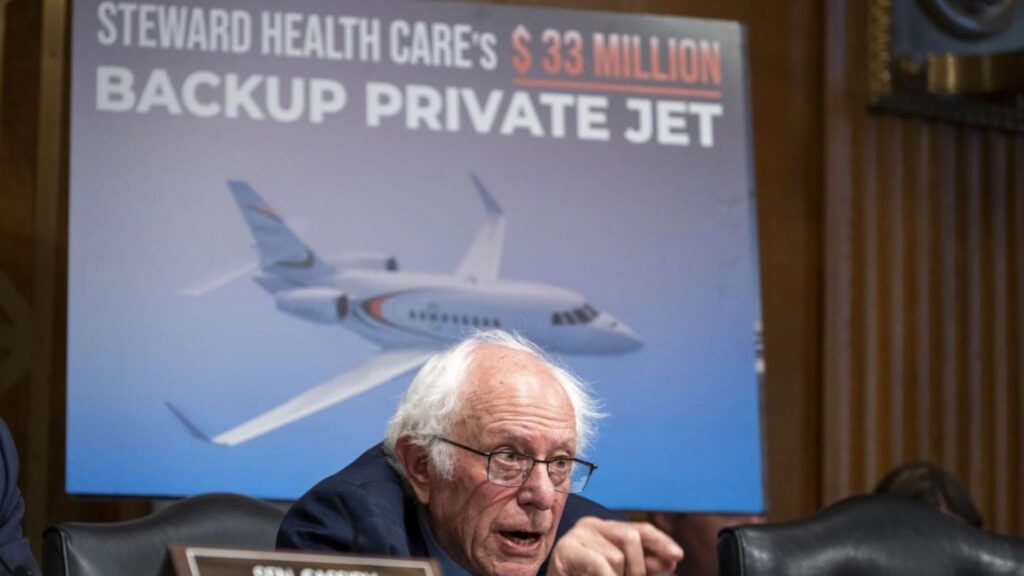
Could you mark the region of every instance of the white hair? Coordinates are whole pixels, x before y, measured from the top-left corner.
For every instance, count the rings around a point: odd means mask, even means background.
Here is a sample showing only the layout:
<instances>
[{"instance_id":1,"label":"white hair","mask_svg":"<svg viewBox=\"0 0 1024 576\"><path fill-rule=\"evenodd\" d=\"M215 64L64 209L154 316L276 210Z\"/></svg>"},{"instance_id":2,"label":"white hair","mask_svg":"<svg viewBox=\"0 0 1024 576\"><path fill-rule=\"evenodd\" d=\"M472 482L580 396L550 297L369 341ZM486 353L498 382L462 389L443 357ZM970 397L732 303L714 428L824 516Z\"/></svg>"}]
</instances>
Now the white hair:
<instances>
[{"instance_id":1,"label":"white hair","mask_svg":"<svg viewBox=\"0 0 1024 576\"><path fill-rule=\"evenodd\" d=\"M443 477L450 478L453 470L451 448L448 444L435 441L436 437L449 435L460 408L465 379L474 359L474 354L480 347L492 345L523 352L543 362L566 393L574 410L577 453L582 454L596 433L595 421L603 416L597 402L591 395L586 384L564 368L554 363L540 348L521 336L500 330L489 330L475 333L465 340L434 356L420 369L402 398L396 412L389 422L383 443L384 449L393 467L405 478L407 474L395 450L399 437L408 436L411 442L426 449L433 464Z\"/></svg>"}]
</instances>

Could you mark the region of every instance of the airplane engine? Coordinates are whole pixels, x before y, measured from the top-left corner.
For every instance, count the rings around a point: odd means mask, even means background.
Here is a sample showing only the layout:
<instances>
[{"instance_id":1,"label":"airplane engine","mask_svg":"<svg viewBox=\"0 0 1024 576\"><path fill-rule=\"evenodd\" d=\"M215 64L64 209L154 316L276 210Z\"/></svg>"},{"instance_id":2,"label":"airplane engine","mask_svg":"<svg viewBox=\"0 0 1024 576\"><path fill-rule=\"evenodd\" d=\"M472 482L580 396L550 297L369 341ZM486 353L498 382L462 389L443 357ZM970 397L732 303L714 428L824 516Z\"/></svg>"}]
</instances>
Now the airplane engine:
<instances>
[{"instance_id":1,"label":"airplane engine","mask_svg":"<svg viewBox=\"0 0 1024 576\"><path fill-rule=\"evenodd\" d=\"M325 287L311 287L309 288L300 288L279 292L274 300L278 309L309 321L326 324L341 322L345 319L349 311L349 297L337 289Z\"/></svg>"}]
</instances>

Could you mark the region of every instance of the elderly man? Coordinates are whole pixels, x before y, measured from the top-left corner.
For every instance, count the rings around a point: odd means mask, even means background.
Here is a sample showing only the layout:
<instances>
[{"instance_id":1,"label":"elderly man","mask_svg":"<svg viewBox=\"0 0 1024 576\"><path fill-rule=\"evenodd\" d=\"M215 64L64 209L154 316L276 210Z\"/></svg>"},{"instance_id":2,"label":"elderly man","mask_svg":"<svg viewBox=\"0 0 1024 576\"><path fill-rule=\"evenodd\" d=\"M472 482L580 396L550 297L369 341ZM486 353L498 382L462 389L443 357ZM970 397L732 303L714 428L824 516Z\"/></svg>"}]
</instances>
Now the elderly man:
<instances>
[{"instance_id":1,"label":"elderly man","mask_svg":"<svg viewBox=\"0 0 1024 576\"><path fill-rule=\"evenodd\" d=\"M417 374L389 425L383 445L371 449L345 469L319 483L291 507L278 534L278 547L346 551L371 554L434 557L448 576L470 573L480 575L587 574L654 574L673 570L683 552L669 537L649 524L623 522L615 513L579 496L596 466L578 457L592 436L597 411L583 384L545 358L542 352L524 340L500 331L482 332L434 357Z\"/></svg>"}]
</instances>

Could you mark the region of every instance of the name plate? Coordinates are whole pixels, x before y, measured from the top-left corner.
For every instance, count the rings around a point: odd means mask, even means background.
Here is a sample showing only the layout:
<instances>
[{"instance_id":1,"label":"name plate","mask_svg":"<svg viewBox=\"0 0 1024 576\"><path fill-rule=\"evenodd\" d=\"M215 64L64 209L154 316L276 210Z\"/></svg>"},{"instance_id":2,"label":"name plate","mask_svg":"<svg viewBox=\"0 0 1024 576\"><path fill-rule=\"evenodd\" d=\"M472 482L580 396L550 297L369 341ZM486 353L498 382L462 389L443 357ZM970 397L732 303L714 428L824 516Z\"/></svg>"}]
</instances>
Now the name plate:
<instances>
[{"instance_id":1,"label":"name plate","mask_svg":"<svg viewBox=\"0 0 1024 576\"><path fill-rule=\"evenodd\" d=\"M435 561L428 559L407 559L354 555L343 555L295 551L269 551L181 546L171 546L170 552L176 576L441 576L441 571Z\"/></svg>"}]
</instances>

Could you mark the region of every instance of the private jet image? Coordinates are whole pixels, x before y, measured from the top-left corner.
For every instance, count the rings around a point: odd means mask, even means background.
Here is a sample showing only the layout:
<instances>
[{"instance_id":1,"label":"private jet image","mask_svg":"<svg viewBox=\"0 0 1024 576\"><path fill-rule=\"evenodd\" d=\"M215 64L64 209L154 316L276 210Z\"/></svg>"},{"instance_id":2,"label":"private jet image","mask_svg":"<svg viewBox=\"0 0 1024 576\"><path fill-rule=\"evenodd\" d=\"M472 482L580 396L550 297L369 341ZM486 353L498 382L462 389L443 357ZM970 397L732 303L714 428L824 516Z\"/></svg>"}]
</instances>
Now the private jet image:
<instances>
[{"instance_id":1,"label":"private jet image","mask_svg":"<svg viewBox=\"0 0 1024 576\"><path fill-rule=\"evenodd\" d=\"M341 326L380 346L380 351L353 369L308 390L274 408L214 437L206 436L173 405L167 405L193 434L226 447L241 444L418 369L431 355L476 330L498 328L519 333L551 353L598 356L622 354L640 349L642 341L627 325L590 304L582 294L557 286L499 279L499 271L507 220L500 206L474 173L470 177L487 214L465 256L453 274L400 272L396 259L387 255L352 254L332 259L320 259L246 181L228 181L228 185L254 240L260 261L248 270L256 283L272 296L277 309L307 321ZM195 297L227 282L226 277L186 291Z\"/></svg>"}]
</instances>

